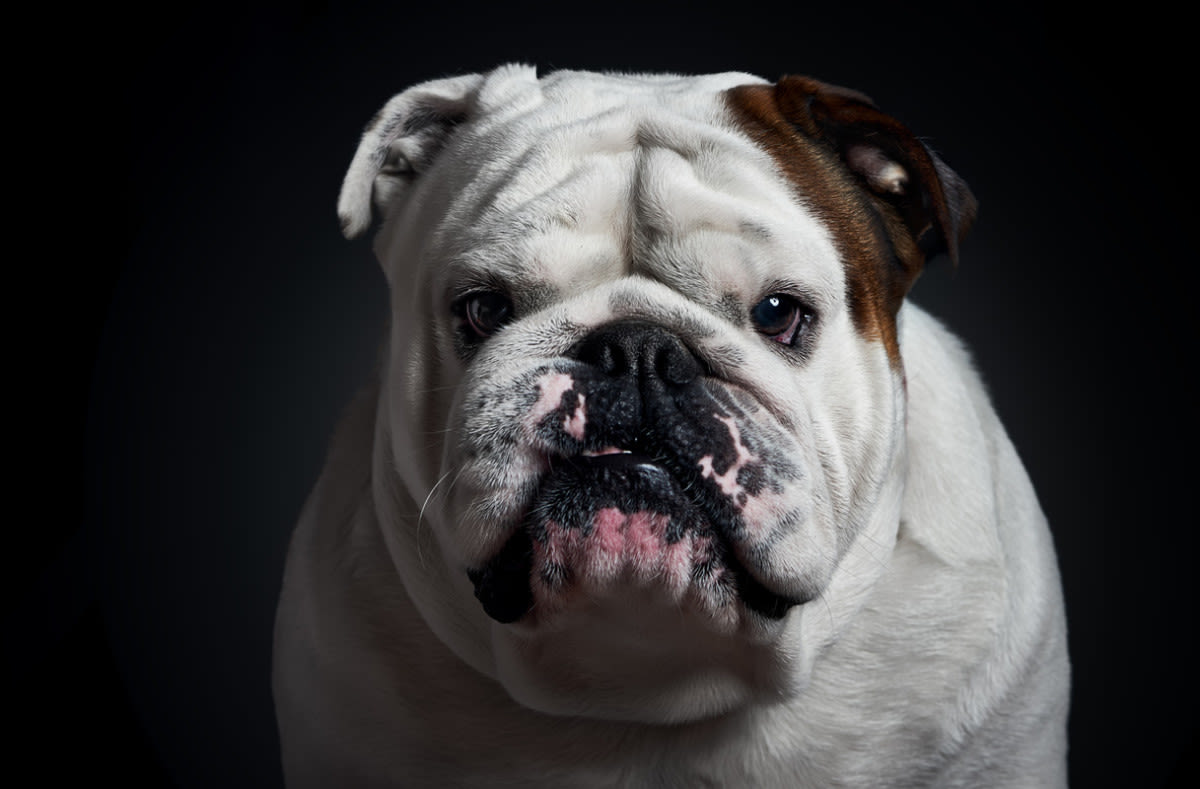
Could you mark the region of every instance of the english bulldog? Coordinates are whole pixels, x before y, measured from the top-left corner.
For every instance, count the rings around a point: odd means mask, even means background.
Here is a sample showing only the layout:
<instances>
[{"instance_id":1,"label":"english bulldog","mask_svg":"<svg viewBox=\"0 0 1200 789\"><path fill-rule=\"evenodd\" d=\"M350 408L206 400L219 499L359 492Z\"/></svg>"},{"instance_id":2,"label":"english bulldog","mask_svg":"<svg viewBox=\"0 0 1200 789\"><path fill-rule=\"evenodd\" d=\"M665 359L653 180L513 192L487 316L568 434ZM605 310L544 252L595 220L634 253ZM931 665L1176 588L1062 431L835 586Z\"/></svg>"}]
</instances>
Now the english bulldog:
<instances>
[{"instance_id":1,"label":"english bulldog","mask_svg":"<svg viewBox=\"0 0 1200 789\"><path fill-rule=\"evenodd\" d=\"M416 85L392 98L368 125L342 186L338 212L348 238L377 225L374 247L390 289L391 321L376 378L348 408L291 541L276 619L273 681L285 775L289 786L1002 787L1064 787L1069 674L1063 603L1051 535L1025 472L960 341L905 297L926 260L941 253L954 260L977 206L967 186L911 131L859 93L793 75L772 83L740 72L703 76L552 72L515 65Z\"/></svg>"}]
</instances>

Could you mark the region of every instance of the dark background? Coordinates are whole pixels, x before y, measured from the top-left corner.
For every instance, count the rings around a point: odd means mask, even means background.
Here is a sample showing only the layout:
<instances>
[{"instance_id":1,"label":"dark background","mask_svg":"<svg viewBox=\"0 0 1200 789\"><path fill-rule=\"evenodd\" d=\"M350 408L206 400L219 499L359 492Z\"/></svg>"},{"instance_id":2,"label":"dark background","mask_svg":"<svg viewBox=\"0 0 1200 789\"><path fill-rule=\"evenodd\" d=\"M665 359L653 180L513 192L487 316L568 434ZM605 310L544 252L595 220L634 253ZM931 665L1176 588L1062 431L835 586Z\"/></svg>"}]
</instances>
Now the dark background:
<instances>
[{"instance_id":1,"label":"dark background","mask_svg":"<svg viewBox=\"0 0 1200 789\"><path fill-rule=\"evenodd\" d=\"M3 555L6 716L20 733L6 742L11 761L54 780L113 777L128 785L271 787L280 783L269 679L272 620L288 534L320 466L337 413L369 371L386 312L385 284L365 241L342 241L333 206L362 126L388 97L416 81L520 61L553 68L801 73L862 90L925 137L975 190L982 212L957 269L940 260L927 270L912 295L968 341L1039 493L1057 542L1068 608L1074 677L1070 743L1073 786L1156 787L1195 771L1195 513L1179 506L1194 495L1197 390L1187 369L1196 361L1195 141L1179 26L1144 3L1084 16L1047 6L946 9L925 5L695 4L256 4L55 18L49 8L34 26L10 25L11 42L37 44L9 77L9 192L22 198L10 221L8 338L10 498Z\"/></svg>"}]
</instances>

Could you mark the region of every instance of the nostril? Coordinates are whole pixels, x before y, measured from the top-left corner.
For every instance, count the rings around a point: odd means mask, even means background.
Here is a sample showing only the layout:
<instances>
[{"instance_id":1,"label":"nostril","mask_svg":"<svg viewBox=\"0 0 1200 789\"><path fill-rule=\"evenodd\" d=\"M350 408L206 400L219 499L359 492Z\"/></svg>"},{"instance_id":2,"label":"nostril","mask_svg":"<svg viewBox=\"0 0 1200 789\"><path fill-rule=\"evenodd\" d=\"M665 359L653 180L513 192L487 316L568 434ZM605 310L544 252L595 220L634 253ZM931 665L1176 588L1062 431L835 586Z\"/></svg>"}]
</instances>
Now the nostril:
<instances>
[{"instance_id":1,"label":"nostril","mask_svg":"<svg viewBox=\"0 0 1200 789\"><path fill-rule=\"evenodd\" d=\"M591 335L570 355L579 360L594 367L605 374L614 377L623 376L627 371L628 363L625 351L608 333Z\"/></svg>"},{"instance_id":2,"label":"nostril","mask_svg":"<svg viewBox=\"0 0 1200 789\"><path fill-rule=\"evenodd\" d=\"M684 385L690 383L698 377L700 372L700 366L693 355L677 340L671 338L659 351L657 361L657 368L659 376L667 383L675 385Z\"/></svg>"},{"instance_id":3,"label":"nostril","mask_svg":"<svg viewBox=\"0 0 1200 789\"><path fill-rule=\"evenodd\" d=\"M600 343L596 351L593 363L605 373L614 377L622 375L628 372L629 364L626 353L620 346L613 343Z\"/></svg>"}]
</instances>

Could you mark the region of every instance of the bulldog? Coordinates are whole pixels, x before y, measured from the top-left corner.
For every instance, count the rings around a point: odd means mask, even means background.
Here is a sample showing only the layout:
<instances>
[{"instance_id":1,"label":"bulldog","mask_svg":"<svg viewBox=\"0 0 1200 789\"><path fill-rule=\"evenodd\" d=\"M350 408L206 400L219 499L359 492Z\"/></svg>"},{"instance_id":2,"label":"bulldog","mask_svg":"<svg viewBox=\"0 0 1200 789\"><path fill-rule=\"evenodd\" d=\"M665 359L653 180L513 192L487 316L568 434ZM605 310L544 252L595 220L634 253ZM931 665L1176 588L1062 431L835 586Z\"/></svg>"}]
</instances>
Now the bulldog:
<instances>
[{"instance_id":1,"label":"bulldog","mask_svg":"<svg viewBox=\"0 0 1200 789\"><path fill-rule=\"evenodd\" d=\"M965 183L906 127L859 93L798 76L771 83L743 73L694 76L552 72L512 64L491 72L429 81L394 96L367 127L340 191L339 215L348 238L377 225L374 248L389 284L391 320L377 375L347 410L290 543L275 630L273 683L286 780L290 786L1064 787L1069 674L1062 597L1051 536L1029 480L961 343L905 296L927 260L942 253L954 261L977 206Z\"/></svg>"}]
</instances>

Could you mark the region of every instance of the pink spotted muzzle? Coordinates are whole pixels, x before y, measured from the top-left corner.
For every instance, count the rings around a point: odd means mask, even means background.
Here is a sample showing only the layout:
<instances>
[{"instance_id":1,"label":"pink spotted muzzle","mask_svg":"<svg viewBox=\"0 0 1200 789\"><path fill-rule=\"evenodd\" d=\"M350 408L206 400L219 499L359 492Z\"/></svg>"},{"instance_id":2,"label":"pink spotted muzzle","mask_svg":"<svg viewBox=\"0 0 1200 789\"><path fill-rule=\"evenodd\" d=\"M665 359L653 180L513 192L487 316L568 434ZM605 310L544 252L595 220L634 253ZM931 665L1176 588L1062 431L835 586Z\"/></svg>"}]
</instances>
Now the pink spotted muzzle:
<instances>
[{"instance_id":1,"label":"pink spotted muzzle","mask_svg":"<svg viewBox=\"0 0 1200 789\"><path fill-rule=\"evenodd\" d=\"M571 352L569 360L537 373L525 427L530 445L552 448L536 496L512 536L488 563L469 572L477 596L490 617L505 624L533 615L543 622L626 588L647 589L669 602L704 615L723 631L735 626L744 609L769 619L778 619L803 599L773 592L759 581L738 555L754 537L754 526L743 517L748 505L777 494L798 472L785 458L771 457L767 439L754 434L752 421L738 418L744 411L723 388L708 381L702 363L683 342L658 325L626 321L600 328Z\"/></svg>"}]
</instances>

